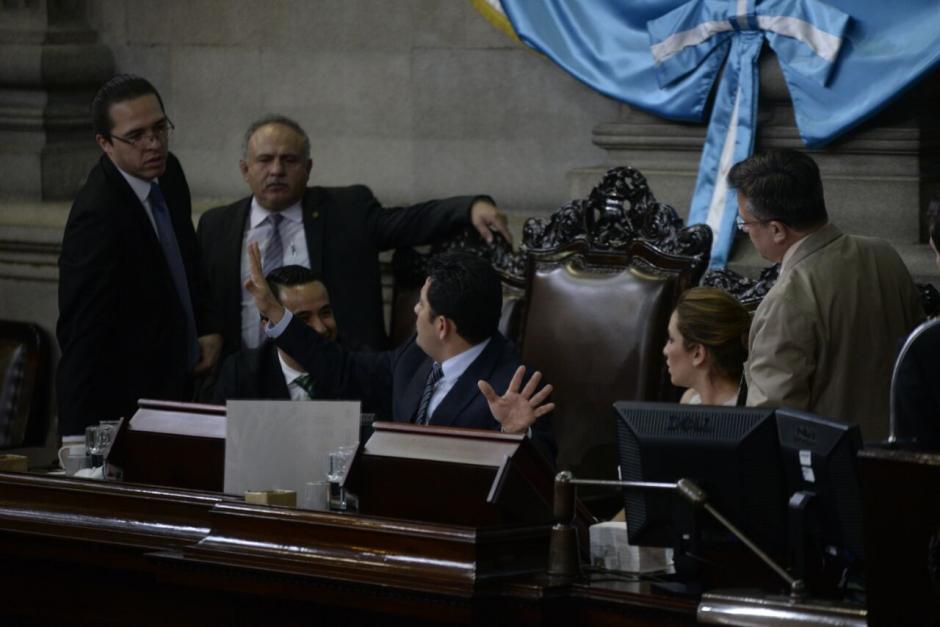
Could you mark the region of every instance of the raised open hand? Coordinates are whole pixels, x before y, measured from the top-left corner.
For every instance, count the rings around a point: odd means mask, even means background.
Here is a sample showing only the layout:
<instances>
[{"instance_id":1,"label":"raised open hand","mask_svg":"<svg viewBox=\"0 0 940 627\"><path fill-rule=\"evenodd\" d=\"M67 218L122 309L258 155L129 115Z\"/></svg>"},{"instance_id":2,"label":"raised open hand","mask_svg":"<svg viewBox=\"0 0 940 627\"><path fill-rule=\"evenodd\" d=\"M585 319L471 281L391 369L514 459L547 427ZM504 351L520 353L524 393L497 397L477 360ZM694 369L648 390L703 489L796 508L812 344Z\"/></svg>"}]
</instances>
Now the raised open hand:
<instances>
[{"instance_id":1,"label":"raised open hand","mask_svg":"<svg viewBox=\"0 0 940 627\"><path fill-rule=\"evenodd\" d=\"M275 324L280 321L284 314L284 307L277 301L266 280L262 269L260 248L258 242L253 242L248 245L249 267L250 274L244 285L247 291L254 297L256 305L261 316Z\"/></svg>"},{"instance_id":2,"label":"raised open hand","mask_svg":"<svg viewBox=\"0 0 940 627\"><path fill-rule=\"evenodd\" d=\"M552 411L555 407L555 403L544 403L553 390L552 385L547 385L536 393L542 374L536 370L520 393L519 389L525 374L525 367L520 365L514 374L505 393L500 397L488 382L482 380L478 381L478 387L488 402L491 413L501 425L504 432L511 433L522 433L527 431L538 418Z\"/></svg>"}]
</instances>

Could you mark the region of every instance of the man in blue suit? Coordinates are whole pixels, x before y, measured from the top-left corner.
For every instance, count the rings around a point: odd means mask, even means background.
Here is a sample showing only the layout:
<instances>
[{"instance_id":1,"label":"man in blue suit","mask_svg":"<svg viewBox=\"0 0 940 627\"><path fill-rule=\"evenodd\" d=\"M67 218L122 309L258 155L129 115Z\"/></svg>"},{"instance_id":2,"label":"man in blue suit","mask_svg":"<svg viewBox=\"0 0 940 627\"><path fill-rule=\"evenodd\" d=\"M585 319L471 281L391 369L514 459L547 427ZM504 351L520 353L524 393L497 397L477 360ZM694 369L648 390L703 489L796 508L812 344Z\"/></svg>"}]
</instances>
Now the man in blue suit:
<instances>
[{"instance_id":1,"label":"man in blue suit","mask_svg":"<svg viewBox=\"0 0 940 627\"><path fill-rule=\"evenodd\" d=\"M251 278L245 283L263 317L268 320L266 331L276 344L304 367L331 398L357 398L378 409L378 414L397 422L499 430L512 433L529 433L538 446L553 459L554 444L547 415L555 406L546 402L553 386L538 386L542 375L537 371L525 382L525 369L512 345L497 330L501 309L502 293L499 279L486 260L466 253L451 252L432 259L416 310L416 334L397 350L384 352L349 352L292 317L276 299L263 277L258 247L249 247ZM501 396L495 390L506 390Z\"/></svg>"}]
</instances>

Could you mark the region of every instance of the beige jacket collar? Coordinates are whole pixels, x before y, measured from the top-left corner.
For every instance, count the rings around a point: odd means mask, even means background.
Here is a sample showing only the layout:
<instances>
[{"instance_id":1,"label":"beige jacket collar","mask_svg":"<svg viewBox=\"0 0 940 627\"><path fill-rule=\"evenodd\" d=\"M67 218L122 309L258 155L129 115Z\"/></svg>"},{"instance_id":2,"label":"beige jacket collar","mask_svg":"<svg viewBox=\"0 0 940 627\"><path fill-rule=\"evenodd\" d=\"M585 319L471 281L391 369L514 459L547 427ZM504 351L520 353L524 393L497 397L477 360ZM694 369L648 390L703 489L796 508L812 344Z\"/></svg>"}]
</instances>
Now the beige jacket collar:
<instances>
[{"instance_id":1,"label":"beige jacket collar","mask_svg":"<svg viewBox=\"0 0 940 627\"><path fill-rule=\"evenodd\" d=\"M844 234L833 224L828 223L798 242L798 248L790 258L781 266L781 276L795 267L805 259Z\"/></svg>"}]
</instances>

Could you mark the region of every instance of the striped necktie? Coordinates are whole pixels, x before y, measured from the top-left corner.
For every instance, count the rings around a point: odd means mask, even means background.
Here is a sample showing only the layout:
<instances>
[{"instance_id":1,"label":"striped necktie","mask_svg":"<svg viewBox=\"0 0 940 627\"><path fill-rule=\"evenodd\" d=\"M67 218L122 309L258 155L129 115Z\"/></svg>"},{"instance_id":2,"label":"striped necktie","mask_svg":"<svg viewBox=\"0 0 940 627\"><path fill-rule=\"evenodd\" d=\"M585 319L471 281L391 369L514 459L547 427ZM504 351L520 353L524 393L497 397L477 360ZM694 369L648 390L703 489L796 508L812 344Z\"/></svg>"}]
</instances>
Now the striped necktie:
<instances>
[{"instance_id":1,"label":"striped necktie","mask_svg":"<svg viewBox=\"0 0 940 627\"><path fill-rule=\"evenodd\" d=\"M271 226L271 233L264 251L262 260L264 273L267 274L283 265L283 245L279 229L283 216L279 213L273 213L268 216Z\"/></svg>"},{"instance_id":2,"label":"striped necktie","mask_svg":"<svg viewBox=\"0 0 940 627\"><path fill-rule=\"evenodd\" d=\"M430 416L428 411L429 405L437 383L439 382L443 375L442 366L438 363L434 361L426 383L418 409L415 415L415 423L421 425L425 425L429 423Z\"/></svg>"},{"instance_id":3,"label":"striped necktie","mask_svg":"<svg viewBox=\"0 0 940 627\"><path fill-rule=\"evenodd\" d=\"M295 378L293 382L303 389L306 393L309 399L313 400L315 398L314 389L314 383L310 375L305 373Z\"/></svg>"}]
</instances>

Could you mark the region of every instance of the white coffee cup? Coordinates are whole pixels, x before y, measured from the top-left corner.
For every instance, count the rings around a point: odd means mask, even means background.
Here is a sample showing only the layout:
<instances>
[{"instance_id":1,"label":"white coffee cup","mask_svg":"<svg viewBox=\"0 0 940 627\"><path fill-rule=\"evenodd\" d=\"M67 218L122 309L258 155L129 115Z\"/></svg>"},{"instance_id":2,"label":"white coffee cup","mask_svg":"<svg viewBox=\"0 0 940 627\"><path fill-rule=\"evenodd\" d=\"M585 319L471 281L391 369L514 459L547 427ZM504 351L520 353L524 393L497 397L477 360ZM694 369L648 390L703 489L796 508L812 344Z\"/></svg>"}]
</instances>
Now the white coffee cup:
<instances>
[{"instance_id":1,"label":"white coffee cup","mask_svg":"<svg viewBox=\"0 0 940 627\"><path fill-rule=\"evenodd\" d=\"M71 476L81 469L87 467L87 461L84 440L84 436L63 437L63 445L58 452L58 457L60 465L65 471L66 476Z\"/></svg>"}]
</instances>

